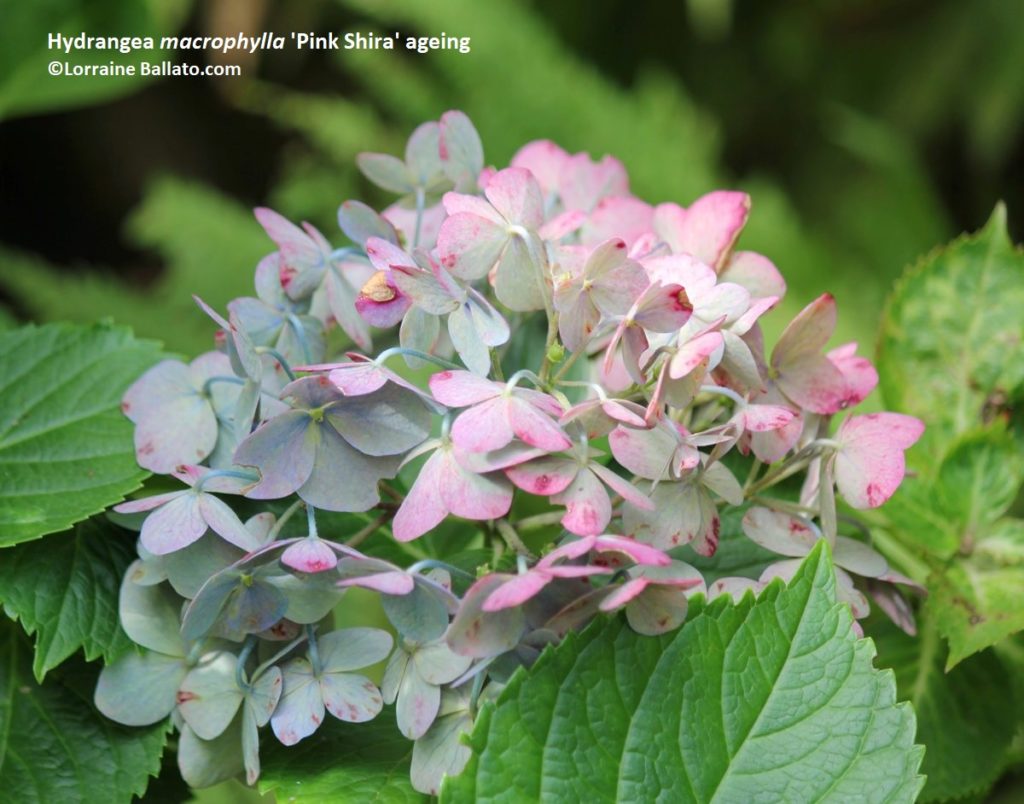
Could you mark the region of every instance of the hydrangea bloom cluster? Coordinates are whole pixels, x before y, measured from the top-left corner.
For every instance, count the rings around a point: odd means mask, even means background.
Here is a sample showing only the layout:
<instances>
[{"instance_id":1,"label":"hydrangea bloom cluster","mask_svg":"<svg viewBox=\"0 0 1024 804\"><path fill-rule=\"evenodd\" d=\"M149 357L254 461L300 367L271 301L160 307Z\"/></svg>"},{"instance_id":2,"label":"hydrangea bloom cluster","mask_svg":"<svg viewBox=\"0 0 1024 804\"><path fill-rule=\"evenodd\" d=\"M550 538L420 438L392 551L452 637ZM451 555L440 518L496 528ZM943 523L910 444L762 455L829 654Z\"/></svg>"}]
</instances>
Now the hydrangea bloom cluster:
<instances>
[{"instance_id":1,"label":"hydrangea bloom cluster","mask_svg":"<svg viewBox=\"0 0 1024 804\"><path fill-rule=\"evenodd\" d=\"M443 774L458 774L469 753L459 740L483 697L494 695L514 670L603 612L622 612L635 631L655 636L682 624L691 595L738 595L790 574L819 538L831 543L841 597L863 618L870 596L905 629L913 630L912 611L899 588L914 586L863 540L855 517L837 514L837 494L849 509L875 508L892 495L904 476L904 451L922 435L922 422L896 413L848 414L877 384L875 369L849 344L824 352L836 324L836 303L827 293L804 307L767 354L759 322L787 292L782 277L766 256L734 249L751 207L744 192L714 191L684 207L672 202L652 206L632 195L622 163L566 152L550 141L530 142L502 169L486 167L479 137L465 114L453 111L413 132L403 157L364 153L357 163L370 182L401 197L380 214L356 200L343 203L337 216L346 243L337 249L311 224L295 225L267 208L255 214L277 249L255 267L255 293L217 311L196 300L217 326L213 350L188 363L168 359L149 370L127 392L122 409L134 421L138 462L176 487L115 509L140 527L139 557L124 579L120 604L124 630L142 648L102 671L95 697L100 710L122 723L140 725L171 717L180 734L178 760L186 782L200 787L243 772L251 784L260 776L260 739L295 744L316 732L327 716L352 723L367 722L392 703L400 732L413 741L412 782L422 792L436 792ZM709 576L727 508L739 508L744 536L779 558L756 577ZM332 611L355 586L378 596L391 628L333 627ZM453 536L431 537L449 519L472 522ZM360 350L330 355L331 343ZM373 340L391 345L372 357ZM367 669L386 662L382 677Z\"/></svg>"}]
</instances>

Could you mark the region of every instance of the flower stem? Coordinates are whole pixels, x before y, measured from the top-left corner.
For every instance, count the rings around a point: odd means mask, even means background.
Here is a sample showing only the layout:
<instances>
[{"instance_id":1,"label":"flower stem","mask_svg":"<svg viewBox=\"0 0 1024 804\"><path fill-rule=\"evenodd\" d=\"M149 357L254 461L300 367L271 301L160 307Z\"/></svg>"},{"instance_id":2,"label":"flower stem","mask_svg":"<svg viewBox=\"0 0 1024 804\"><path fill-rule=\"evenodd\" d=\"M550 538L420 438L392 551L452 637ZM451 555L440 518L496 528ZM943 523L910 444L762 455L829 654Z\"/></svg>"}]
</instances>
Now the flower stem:
<instances>
[{"instance_id":1,"label":"flower stem","mask_svg":"<svg viewBox=\"0 0 1024 804\"><path fill-rule=\"evenodd\" d=\"M254 348L258 354L270 354L274 359L278 361L290 380L294 381L296 377L290 365L280 352L271 347L261 346Z\"/></svg>"},{"instance_id":2,"label":"flower stem","mask_svg":"<svg viewBox=\"0 0 1024 804\"><path fill-rule=\"evenodd\" d=\"M300 498L285 510L272 528L268 535L267 540L268 544L276 540L284 526L296 512L301 507L306 504Z\"/></svg>"},{"instance_id":3,"label":"flower stem","mask_svg":"<svg viewBox=\"0 0 1024 804\"><path fill-rule=\"evenodd\" d=\"M385 511L373 521L365 526L344 542L345 546L355 548L363 542L394 516L396 512L394 509L389 511Z\"/></svg>"},{"instance_id":4,"label":"flower stem","mask_svg":"<svg viewBox=\"0 0 1024 804\"><path fill-rule=\"evenodd\" d=\"M530 559L534 558L533 554L521 539L515 529L505 518L495 520L495 525L499 533L508 545L518 556L522 556Z\"/></svg>"}]
</instances>

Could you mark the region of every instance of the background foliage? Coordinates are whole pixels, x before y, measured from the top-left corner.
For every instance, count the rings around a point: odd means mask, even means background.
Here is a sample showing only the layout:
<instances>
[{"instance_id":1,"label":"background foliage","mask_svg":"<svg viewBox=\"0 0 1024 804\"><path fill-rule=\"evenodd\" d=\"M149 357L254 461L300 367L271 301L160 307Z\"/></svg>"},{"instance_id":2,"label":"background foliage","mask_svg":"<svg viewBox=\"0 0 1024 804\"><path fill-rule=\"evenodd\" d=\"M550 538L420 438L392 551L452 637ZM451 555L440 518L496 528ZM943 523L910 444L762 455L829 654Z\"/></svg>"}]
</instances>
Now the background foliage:
<instances>
[{"instance_id":1,"label":"background foliage","mask_svg":"<svg viewBox=\"0 0 1024 804\"><path fill-rule=\"evenodd\" d=\"M357 174L353 158L360 150L397 151L411 127L452 107L466 110L480 131L491 163L503 163L528 138L548 137L568 148L621 157L640 196L683 202L720 185L749 191L755 206L741 246L768 254L788 278L790 295L766 325L777 328L824 288L836 294L841 312L837 340L880 341L881 394L888 406L926 418L931 429L909 458L916 475L873 522L877 543L933 591L921 610L918 639L877 628L878 666L895 668L901 699L913 702L926 755L924 800L982 799L1001 776L995 797L1017 795L1012 769L1024 758L1024 644L1020 643L1024 557L1020 416L1024 266L1012 244L1024 237L1024 137L1024 14L1005 0L796 4L691 0L684 4L628 4L614 0L518 3L511 0L324 0L274 3L51 0L44 4L0 0L4 28L0 59L0 194L0 323L113 320L170 351L191 354L208 348L209 328L189 296L196 292L217 308L244 289L255 261L271 249L248 209L262 202L334 233L336 205L348 197L384 202ZM125 649L113 613L111 579L76 572L78 558L103 548L118 569L127 554L124 532L102 542L97 521L2 553L0 602L38 642L34 659L19 629L4 626L4 689L31 688L33 700L68 700L91 669L71 656L81 647L87 660ZM473 36L473 54L271 53L244 60L241 80L57 81L44 76L48 31L225 33L240 30L393 30ZM96 377L110 379L96 413L116 428L116 402L134 367L155 359L156 347L111 330L74 330L83 338L103 338L112 355ZM121 468L106 488L43 528L25 527L26 514L0 498L1 545L67 527L141 483L116 455L103 458ZM131 751L116 749L123 734L98 720L72 723L125 759L118 790L139 790L164 737L155 731ZM14 590L59 553L77 601L96 589L96 612L77 609L48 585L31 601ZM980 230L998 199L1007 201L982 232L925 257L896 285L904 267L962 232ZM0 345L2 412L14 397L12 350ZM20 440L3 437L0 460L15 460ZM59 440L89 453L88 427L80 438ZM12 765L0 754L0 774L6 785ZM45 343L27 357L45 365Z\"/></svg>"}]
</instances>

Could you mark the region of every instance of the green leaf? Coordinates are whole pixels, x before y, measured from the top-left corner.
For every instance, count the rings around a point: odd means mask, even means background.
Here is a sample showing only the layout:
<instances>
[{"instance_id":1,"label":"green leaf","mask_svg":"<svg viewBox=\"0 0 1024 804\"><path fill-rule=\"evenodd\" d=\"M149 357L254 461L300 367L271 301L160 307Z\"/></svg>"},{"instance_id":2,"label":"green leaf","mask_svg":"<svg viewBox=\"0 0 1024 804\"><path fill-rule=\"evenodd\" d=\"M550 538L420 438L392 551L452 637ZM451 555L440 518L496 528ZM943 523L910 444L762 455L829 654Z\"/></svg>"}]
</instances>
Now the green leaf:
<instances>
[{"instance_id":1,"label":"green leaf","mask_svg":"<svg viewBox=\"0 0 1024 804\"><path fill-rule=\"evenodd\" d=\"M122 576L134 557L133 538L101 517L78 524L71 530L48 539L19 545L6 551L0 567L0 600L7 614L20 622L29 635L37 635L32 670L41 683L45 674L81 648L89 661L101 656L108 664L132 646L120 626L118 616L118 595Z\"/></svg>"},{"instance_id":2,"label":"green leaf","mask_svg":"<svg viewBox=\"0 0 1024 804\"><path fill-rule=\"evenodd\" d=\"M1024 573L1019 566L1005 567L983 555L973 555L953 563L942 571L933 573L926 584L931 595L927 605L937 620L940 633L949 640L950 650L947 662L948 670L966 657L994 644L1006 637L1024 629Z\"/></svg>"},{"instance_id":3,"label":"green leaf","mask_svg":"<svg viewBox=\"0 0 1024 804\"><path fill-rule=\"evenodd\" d=\"M0 334L0 548L60 531L118 501L141 484L147 473L137 466L132 440L132 425L118 410L124 390L159 357L157 344L135 339L127 328L103 324L86 327L66 325L30 326Z\"/></svg>"},{"instance_id":4,"label":"green leaf","mask_svg":"<svg viewBox=\"0 0 1024 804\"><path fill-rule=\"evenodd\" d=\"M315 734L294 746L286 748L276 741L269 740L261 753L262 771L259 783L260 793L274 792L279 801L316 804L325 801L372 801L384 804L403 804L407 802L426 802L426 797L413 790L408 776L413 745L398 732L394 724L394 709L389 707L370 723L352 724L329 718Z\"/></svg>"},{"instance_id":5,"label":"green leaf","mask_svg":"<svg viewBox=\"0 0 1024 804\"><path fill-rule=\"evenodd\" d=\"M943 515L957 522L964 537L973 542L979 531L997 520L1012 505L1024 477L1024 458L1008 433L1001 426L961 437L943 459L936 482L936 496L941 505Z\"/></svg>"},{"instance_id":6,"label":"green leaf","mask_svg":"<svg viewBox=\"0 0 1024 804\"><path fill-rule=\"evenodd\" d=\"M986 531L1003 515L1014 501L1024 476L1024 461L1010 434L1000 425L969 433L955 440L942 459L933 478L923 472L907 479L882 512L892 530L906 540L941 558L948 559L959 551L969 552Z\"/></svg>"},{"instance_id":7,"label":"green leaf","mask_svg":"<svg viewBox=\"0 0 1024 804\"><path fill-rule=\"evenodd\" d=\"M465 771L442 788L442 801L486 800L513 791L524 800L651 801L671 790L673 801L848 801L870 790L873 801L912 801L925 780L916 774L924 749L914 745L915 716L907 704L897 705L893 675L873 669L874 644L854 637L849 608L836 602L834 574L826 551L819 545L787 586L772 583L755 602L750 595L734 606L723 600L692 606L698 613L682 629L659 638L638 637L618 619L599 623L544 654L529 673L519 672L492 707L484 707L471 738L474 755Z\"/></svg>"},{"instance_id":8,"label":"green leaf","mask_svg":"<svg viewBox=\"0 0 1024 804\"><path fill-rule=\"evenodd\" d=\"M149 777L159 772L169 721L143 729L130 729L113 723L97 713L90 702L96 677L93 667L77 662L67 664L40 686L32 680L28 646L18 627L11 623L0 623L0 786L5 800L15 800L22 804L53 802L68 804L126 801L145 792Z\"/></svg>"},{"instance_id":9,"label":"green leaf","mask_svg":"<svg viewBox=\"0 0 1024 804\"><path fill-rule=\"evenodd\" d=\"M881 386L888 407L922 417L929 424L928 443L936 443L942 433L963 433L985 423L1009 400L1017 399L1024 390L1024 299L1024 254L1013 246L1006 231L1006 210L999 204L985 227L979 233L963 237L926 257L905 275L889 300L881 331L878 366Z\"/></svg>"},{"instance_id":10,"label":"green leaf","mask_svg":"<svg viewBox=\"0 0 1024 804\"><path fill-rule=\"evenodd\" d=\"M921 624L921 639L911 638L887 622L872 632L879 649L879 661L894 669L900 698L913 704L918 724L917 739L927 747L921 770L928 777L920 801L950 800L984 792L990 788L1005 768L1007 749L1016 730L1018 704L1012 680L1003 662L991 651L986 651L963 662L950 672L944 672L945 649L937 632L926 619Z\"/></svg>"}]
</instances>

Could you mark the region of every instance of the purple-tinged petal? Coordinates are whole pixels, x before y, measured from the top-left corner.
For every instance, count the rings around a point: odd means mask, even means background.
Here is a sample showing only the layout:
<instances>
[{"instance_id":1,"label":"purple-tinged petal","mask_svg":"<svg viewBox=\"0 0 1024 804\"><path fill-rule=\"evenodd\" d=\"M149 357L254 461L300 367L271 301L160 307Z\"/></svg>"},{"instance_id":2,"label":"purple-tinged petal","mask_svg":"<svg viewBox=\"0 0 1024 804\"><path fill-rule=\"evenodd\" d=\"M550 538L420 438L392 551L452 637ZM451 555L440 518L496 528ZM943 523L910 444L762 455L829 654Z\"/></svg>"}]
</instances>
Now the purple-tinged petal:
<instances>
[{"instance_id":1,"label":"purple-tinged petal","mask_svg":"<svg viewBox=\"0 0 1024 804\"><path fill-rule=\"evenodd\" d=\"M187 490L172 492L150 496L128 501L113 507L116 512L126 514L143 512L152 510L184 495L189 494Z\"/></svg>"},{"instance_id":2,"label":"purple-tinged petal","mask_svg":"<svg viewBox=\"0 0 1024 804\"><path fill-rule=\"evenodd\" d=\"M202 515L197 494L187 493L171 501L150 514L143 523L141 534L142 545L153 555L164 555L185 547L199 539L207 531L207 524Z\"/></svg>"},{"instance_id":3,"label":"purple-tinged petal","mask_svg":"<svg viewBox=\"0 0 1024 804\"><path fill-rule=\"evenodd\" d=\"M355 397L344 397L332 404L325 414L324 421L363 455L375 457L401 455L423 442L430 432L430 413L419 393L412 393L403 386L390 382L372 394Z\"/></svg>"},{"instance_id":4,"label":"purple-tinged petal","mask_svg":"<svg viewBox=\"0 0 1024 804\"><path fill-rule=\"evenodd\" d=\"M322 723L325 715L325 710L319 685L314 678L312 668L308 660L302 657L298 657L287 662L282 668L282 695L271 718L271 726L275 735L282 744L291 746L314 733Z\"/></svg>"},{"instance_id":5,"label":"purple-tinged petal","mask_svg":"<svg viewBox=\"0 0 1024 804\"><path fill-rule=\"evenodd\" d=\"M307 481L312 472L320 438L319 428L313 425L311 418L303 411L289 411L266 422L240 444L233 458L238 465L255 466L261 471L261 481L246 494L253 499L273 499L286 496L294 492Z\"/></svg>"},{"instance_id":6,"label":"purple-tinged petal","mask_svg":"<svg viewBox=\"0 0 1024 804\"><path fill-rule=\"evenodd\" d=\"M870 605L864 595L856 588L850 575L840 567L835 567L836 585L836 597L839 602L849 603L854 618L859 619L866 617L870 614Z\"/></svg>"},{"instance_id":7,"label":"purple-tinged petal","mask_svg":"<svg viewBox=\"0 0 1024 804\"><path fill-rule=\"evenodd\" d=\"M348 238L358 245L363 246L369 237L375 236L397 244L398 238L390 221L387 220L387 215L382 216L365 204L358 201L350 200L342 203L338 210L338 225Z\"/></svg>"},{"instance_id":8,"label":"purple-tinged petal","mask_svg":"<svg viewBox=\"0 0 1024 804\"><path fill-rule=\"evenodd\" d=\"M201 492L198 496L198 506L200 514L210 528L226 541L248 552L258 549L261 544L244 525L230 506L211 494Z\"/></svg>"},{"instance_id":9,"label":"purple-tinged petal","mask_svg":"<svg viewBox=\"0 0 1024 804\"><path fill-rule=\"evenodd\" d=\"M406 595L414 589L415 581L411 576L393 565L376 559L365 559L343 558L337 563L341 580L336 584L340 587L358 586L391 595Z\"/></svg>"},{"instance_id":10,"label":"purple-tinged petal","mask_svg":"<svg viewBox=\"0 0 1024 804\"><path fill-rule=\"evenodd\" d=\"M379 503L378 481L386 477L394 477L401 462L400 456L372 457L354 448L330 426L317 426L321 433L320 442L317 446L314 467L307 481L297 489L298 495L313 506L327 510L356 512L369 510Z\"/></svg>"}]
</instances>

